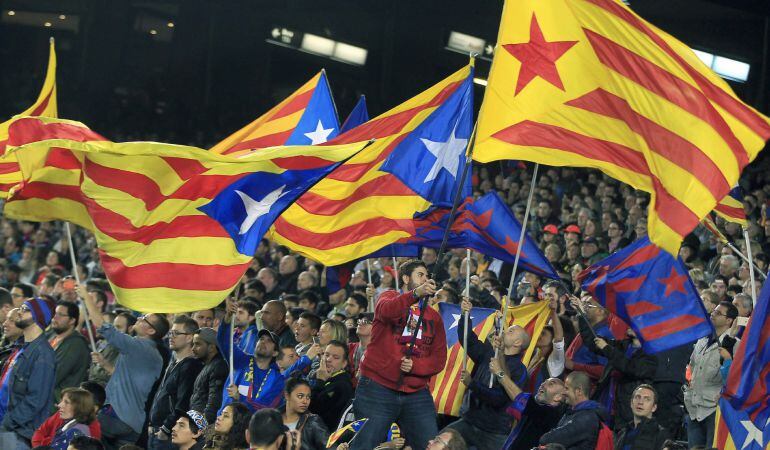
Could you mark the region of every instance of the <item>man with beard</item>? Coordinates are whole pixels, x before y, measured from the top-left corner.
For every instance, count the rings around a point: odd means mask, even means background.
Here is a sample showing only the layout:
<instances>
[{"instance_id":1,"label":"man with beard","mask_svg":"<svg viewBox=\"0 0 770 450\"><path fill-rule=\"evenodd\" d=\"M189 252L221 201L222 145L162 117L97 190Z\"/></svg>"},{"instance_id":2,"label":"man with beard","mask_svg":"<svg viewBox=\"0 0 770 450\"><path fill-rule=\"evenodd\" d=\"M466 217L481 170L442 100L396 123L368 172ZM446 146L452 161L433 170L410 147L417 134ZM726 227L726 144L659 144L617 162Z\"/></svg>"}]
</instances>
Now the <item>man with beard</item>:
<instances>
[{"instance_id":1,"label":"man with beard","mask_svg":"<svg viewBox=\"0 0 770 450\"><path fill-rule=\"evenodd\" d=\"M259 330L253 356L246 353L236 346L233 349L233 381L224 389L222 402L218 415L228 405L235 401L243 403L253 412L265 408L276 408L281 400L281 395L284 388L284 377L275 361L279 351L279 339L275 334L266 329ZM217 344L221 353L229 356L230 348L230 324L226 323L219 327L217 335Z\"/></svg>"},{"instance_id":2,"label":"man with beard","mask_svg":"<svg viewBox=\"0 0 770 450\"><path fill-rule=\"evenodd\" d=\"M361 376L353 405L355 416L369 419L350 446L352 450L370 450L383 441L391 424L397 420L408 444L413 448L426 448L429 440L438 433L434 401L428 389L428 383L431 377L443 369L446 361L446 341L443 322L439 313L427 305L427 301L437 291L435 282L429 279L426 265L420 260L411 260L403 263L399 268L404 294L391 290L382 293L376 306L371 343L367 346L361 366Z\"/></svg>"},{"instance_id":3,"label":"man with beard","mask_svg":"<svg viewBox=\"0 0 770 450\"><path fill-rule=\"evenodd\" d=\"M26 301L21 305L19 317L15 325L22 330L24 342L20 348L13 364L12 374L3 377L2 384L6 385L9 397L7 410L0 426L0 448L9 450L29 448L31 438L34 432L46 419L53 405L53 394L55 375L55 352L42 332L49 324L54 312L54 303L49 299L34 298Z\"/></svg>"},{"instance_id":4,"label":"man with beard","mask_svg":"<svg viewBox=\"0 0 770 450\"><path fill-rule=\"evenodd\" d=\"M48 334L49 343L56 353L56 372L54 390L55 403L60 401L61 390L68 387L78 387L80 383L86 380L90 361L90 351L86 340L76 329L79 320L80 312L77 304L67 301L63 301L56 306L54 315L51 322L51 330Z\"/></svg>"},{"instance_id":5,"label":"man with beard","mask_svg":"<svg viewBox=\"0 0 770 450\"><path fill-rule=\"evenodd\" d=\"M229 372L227 363L218 351L216 339L216 330L204 327L194 331L192 349L193 355L204 363L204 367L195 379L193 391L190 401L190 408L201 412L209 423L214 423L222 398L222 390Z\"/></svg>"}]
</instances>

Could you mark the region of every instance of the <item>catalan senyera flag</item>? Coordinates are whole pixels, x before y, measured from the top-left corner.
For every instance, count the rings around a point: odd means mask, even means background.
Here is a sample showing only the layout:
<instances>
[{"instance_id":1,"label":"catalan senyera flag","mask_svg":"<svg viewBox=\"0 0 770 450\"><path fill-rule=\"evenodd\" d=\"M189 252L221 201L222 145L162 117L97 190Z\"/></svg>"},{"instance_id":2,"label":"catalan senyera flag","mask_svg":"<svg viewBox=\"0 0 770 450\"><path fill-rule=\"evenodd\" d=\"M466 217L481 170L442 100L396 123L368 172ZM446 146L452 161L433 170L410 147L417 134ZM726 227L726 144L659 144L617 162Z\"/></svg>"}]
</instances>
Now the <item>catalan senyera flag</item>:
<instances>
[{"instance_id":1,"label":"catalan senyera flag","mask_svg":"<svg viewBox=\"0 0 770 450\"><path fill-rule=\"evenodd\" d=\"M374 143L343 164L301 197L279 217L269 235L273 240L327 266L335 266L370 254L400 239L414 234L413 216L435 206L451 206L466 158L465 151L472 128L472 81L473 65L468 65L427 90L385 113L332 140L330 144L354 143L375 139ZM463 189L463 196L469 196L471 192L469 176Z\"/></svg>"},{"instance_id":2,"label":"catalan senyera flag","mask_svg":"<svg viewBox=\"0 0 770 450\"><path fill-rule=\"evenodd\" d=\"M757 300L740 344L737 349L729 371L726 384L718 403L714 447L726 450L765 450L770 446L770 284L766 282Z\"/></svg>"},{"instance_id":3,"label":"catalan senyera flag","mask_svg":"<svg viewBox=\"0 0 770 450\"><path fill-rule=\"evenodd\" d=\"M5 206L5 216L26 220L71 220L92 230L99 248L100 262L119 302L135 310L157 312L184 312L214 307L220 303L242 277L262 237L277 216L302 193L337 166L362 148L360 144L324 147L296 146L265 149L237 159L193 147L147 142L118 143L110 142L78 122L38 117L16 119L10 126L9 151L17 154L24 180L13 189Z\"/></svg>"},{"instance_id":4,"label":"catalan senyera flag","mask_svg":"<svg viewBox=\"0 0 770 450\"><path fill-rule=\"evenodd\" d=\"M444 322L447 344L447 360L444 370L432 378L430 382L430 388L438 413L453 416L459 416L459 412L465 390L465 386L461 383L462 362L465 356L465 352L458 336L457 328L460 320L463 320L460 305L446 303L439 303L439 311ZM550 310L546 301L509 308L505 326L518 325L524 328L530 334L532 342L536 342L543 328L548 322L550 315ZM472 308L470 318L471 328L483 343L494 330L494 323L497 310L482 308ZM521 361L527 366L532 356L535 346L529 346ZM467 370L472 371L474 366L473 362L469 357Z\"/></svg>"},{"instance_id":5,"label":"catalan senyera flag","mask_svg":"<svg viewBox=\"0 0 770 450\"><path fill-rule=\"evenodd\" d=\"M325 72L322 70L283 101L255 120L211 148L211 152L238 156L257 149L282 145L314 145L327 142L339 134L339 121Z\"/></svg>"},{"instance_id":6,"label":"catalan senyera flag","mask_svg":"<svg viewBox=\"0 0 770 450\"><path fill-rule=\"evenodd\" d=\"M724 244L729 243L729 239L721 232L714 221L710 215L706 215L708 216L704 217L701 223L708 231L712 233L714 237Z\"/></svg>"},{"instance_id":7,"label":"catalan senyera flag","mask_svg":"<svg viewBox=\"0 0 770 450\"><path fill-rule=\"evenodd\" d=\"M56 57L54 40L51 38L50 42L48 66L43 86L37 99L32 106L20 114L24 116L37 116L58 117L57 102L56 79ZM15 156L6 154L6 143L8 139L8 129L13 119L0 123L0 198L5 199L10 188L14 186L20 182L22 178L18 163Z\"/></svg>"},{"instance_id":8,"label":"catalan senyera flag","mask_svg":"<svg viewBox=\"0 0 770 450\"><path fill-rule=\"evenodd\" d=\"M495 54L478 122L474 159L483 162L505 159L526 160L556 166L580 166L598 169L615 178L652 195L648 225L650 240L675 256L682 240L736 183L743 168L756 157L770 135L770 120L740 101L725 82L703 64L688 47L642 19L618 0L507 0L504 7Z\"/></svg>"},{"instance_id":9,"label":"catalan senyera flag","mask_svg":"<svg viewBox=\"0 0 770 450\"><path fill-rule=\"evenodd\" d=\"M742 187L736 186L723 198L719 202L714 209L714 212L726 220L732 222L740 224L742 227L746 227L748 223L742 201L743 201Z\"/></svg>"}]
</instances>

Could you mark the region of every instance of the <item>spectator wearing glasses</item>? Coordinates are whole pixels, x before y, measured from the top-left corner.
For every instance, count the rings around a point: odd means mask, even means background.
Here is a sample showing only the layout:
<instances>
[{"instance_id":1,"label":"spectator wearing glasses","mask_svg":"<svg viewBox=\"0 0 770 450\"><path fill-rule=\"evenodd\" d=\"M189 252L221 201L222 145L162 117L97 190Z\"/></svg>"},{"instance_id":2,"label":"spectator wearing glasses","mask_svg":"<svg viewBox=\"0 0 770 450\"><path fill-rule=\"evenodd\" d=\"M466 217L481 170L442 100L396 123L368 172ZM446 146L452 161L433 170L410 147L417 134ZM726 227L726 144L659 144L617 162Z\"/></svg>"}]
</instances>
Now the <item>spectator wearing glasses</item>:
<instances>
[{"instance_id":1,"label":"spectator wearing glasses","mask_svg":"<svg viewBox=\"0 0 770 450\"><path fill-rule=\"evenodd\" d=\"M56 306L54 315L51 322L51 329L47 336L52 347L56 352L55 402L61 401L61 391L66 388L79 386L87 377L90 360L90 351L87 341L76 329L79 321L80 311L77 303L63 301Z\"/></svg>"},{"instance_id":2,"label":"spectator wearing glasses","mask_svg":"<svg viewBox=\"0 0 770 450\"><path fill-rule=\"evenodd\" d=\"M31 284L25 283L15 283L10 290L10 293L14 307L19 307L23 304L25 300L32 298L34 295L34 288Z\"/></svg>"},{"instance_id":3,"label":"spectator wearing glasses","mask_svg":"<svg viewBox=\"0 0 770 450\"><path fill-rule=\"evenodd\" d=\"M188 411L190 404L190 399L194 391L194 383L203 366L203 362L194 356L192 348L193 342L193 336L198 327L197 321L185 316L179 316L175 319L169 334L169 348L175 353L175 360L167 367L161 383L157 390L150 410L148 436L148 450L164 450L173 448L170 441L172 428L183 411Z\"/></svg>"},{"instance_id":4,"label":"spectator wearing glasses","mask_svg":"<svg viewBox=\"0 0 770 450\"><path fill-rule=\"evenodd\" d=\"M117 449L124 444L134 444L139 437L146 419L145 407L151 392L163 369L164 357L161 351L163 337L169 332L169 322L163 314L148 314L139 318L134 326L135 336L130 336L117 330L112 324L104 322L101 312L91 296L87 296L84 287L80 286L80 291L87 307L90 319L99 332L119 353L113 374L106 387L107 397L105 405L97 416L103 432L103 442L107 449Z\"/></svg>"},{"instance_id":5,"label":"spectator wearing glasses","mask_svg":"<svg viewBox=\"0 0 770 450\"><path fill-rule=\"evenodd\" d=\"M0 425L0 448L11 450L28 448L34 431L45 421L53 406L53 392L55 377L55 354L42 331L50 324L54 309L54 303L48 299L35 298L22 303L16 326L22 330L24 342L16 354L12 372L3 376L2 380L3 390L7 387L8 403L6 412Z\"/></svg>"},{"instance_id":6,"label":"spectator wearing glasses","mask_svg":"<svg viewBox=\"0 0 770 450\"><path fill-rule=\"evenodd\" d=\"M352 375L355 377L354 382L355 383L358 376L359 367L363 358L365 351L371 340L372 329L372 325L374 317L374 313L364 312L358 315L356 323L356 334L358 338L358 342L353 342L348 344L349 350L349 367Z\"/></svg>"}]
</instances>

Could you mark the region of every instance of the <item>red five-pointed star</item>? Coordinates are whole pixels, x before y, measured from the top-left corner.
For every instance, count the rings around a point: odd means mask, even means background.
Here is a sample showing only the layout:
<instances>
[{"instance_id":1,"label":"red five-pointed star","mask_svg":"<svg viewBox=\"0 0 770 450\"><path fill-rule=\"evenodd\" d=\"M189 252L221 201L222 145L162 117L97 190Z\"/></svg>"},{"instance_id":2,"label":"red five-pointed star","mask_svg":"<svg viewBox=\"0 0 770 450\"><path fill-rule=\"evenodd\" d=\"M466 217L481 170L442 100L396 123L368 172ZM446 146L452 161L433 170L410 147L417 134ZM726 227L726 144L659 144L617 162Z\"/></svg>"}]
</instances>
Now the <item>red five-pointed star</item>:
<instances>
[{"instance_id":1,"label":"red five-pointed star","mask_svg":"<svg viewBox=\"0 0 770 450\"><path fill-rule=\"evenodd\" d=\"M529 42L516 44L504 44L503 48L519 61L521 65L515 92L515 96L528 85L537 75L563 91L564 87L556 67L556 61L567 51L578 42L576 41L557 41L549 42L545 40L534 13L531 22Z\"/></svg>"},{"instance_id":2,"label":"red five-pointed star","mask_svg":"<svg viewBox=\"0 0 770 450\"><path fill-rule=\"evenodd\" d=\"M672 266L670 275L667 277L658 279L658 281L667 286L664 294L667 298L671 293L678 291L686 295L686 291L684 285L687 279L687 275L677 273L675 269Z\"/></svg>"}]
</instances>

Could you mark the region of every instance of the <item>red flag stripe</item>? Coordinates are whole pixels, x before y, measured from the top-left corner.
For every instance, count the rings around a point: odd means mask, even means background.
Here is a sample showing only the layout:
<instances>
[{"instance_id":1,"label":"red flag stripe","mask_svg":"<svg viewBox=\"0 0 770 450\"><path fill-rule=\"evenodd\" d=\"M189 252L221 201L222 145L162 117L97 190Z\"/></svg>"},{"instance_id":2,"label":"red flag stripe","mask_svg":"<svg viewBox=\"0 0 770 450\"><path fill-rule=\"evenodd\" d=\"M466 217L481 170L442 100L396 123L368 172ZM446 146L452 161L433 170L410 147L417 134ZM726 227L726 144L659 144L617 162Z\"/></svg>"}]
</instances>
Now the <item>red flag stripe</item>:
<instances>
[{"instance_id":1,"label":"red flag stripe","mask_svg":"<svg viewBox=\"0 0 770 450\"><path fill-rule=\"evenodd\" d=\"M150 263L132 267L126 266L121 260L111 257L100 250L100 259L103 267L111 282L120 287L126 289L158 288L159 287L189 291L220 291L230 289L243 274L250 263L229 266L219 265L202 265L179 263ZM185 274L185 277L169 277L170 273L177 274Z\"/></svg>"},{"instance_id":2,"label":"red flag stripe","mask_svg":"<svg viewBox=\"0 0 770 450\"><path fill-rule=\"evenodd\" d=\"M12 173L20 171L20 167L18 163L16 162L9 162L7 163L0 163L0 174L5 174Z\"/></svg>"},{"instance_id":3,"label":"red flag stripe","mask_svg":"<svg viewBox=\"0 0 770 450\"><path fill-rule=\"evenodd\" d=\"M42 102L38 105L30 112L29 116L41 116L44 111L47 107L50 101L50 99L53 93L54 89L52 88L46 95ZM54 87L55 89L55 84Z\"/></svg>"},{"instance_id":4,"label":"red flag stripe","mask_svg":"<svg viewBox=\"0 0 770 450\"><path fill-rule=\"evenodd\" d=\"M14 121L9 128L9 136L8 145L15 146L19 146L34 142L55 139L59 139L70 140L78 142L99 141L107 141L107 139L82 126L63 123L45 123L39 119L31 118L25 118Z\"/></svg>"},{"instance_id":5,"label":"red flag stripe","mask_svg":"<svg viewBox=\"0 0 770 450\"><path fill-rule=\"evenodd\" d=\"M50 150L46 158L45 165L51 167L67 170L76 170L81 169L81 163L70 150L62 148L54 147L50 149Z\"/></svg>"},{"instance_id":6,"label":"red flag stripe","mask_svg":"<svg viewBox=\"0 0 770 450\"><path fill-rule=\"evenodd\" d=\"M713 101L730 114L745 124L764 140L770 139L770 125L759 115L746 105L731 96L714 84L689 64L666 43L664 39L637 17L620 5L611 0L586 0L619 18L640 31L647 36L682 67L693 79L701 90Z\"/></svg>"},{"instance_id":7,"label":"red flag stripe","mask_svg":"<svg viewBox=\"0 0 770 450\"><path fill-rule=\"evenodd\" d=\"M730 206L720 203L714 208L714 209L730 217L733 217L745 220L746 218L744 209Z\"/></svg>"},{"instance_id":8,"label":"red flag stripe","mask_svg":"<svg viewBox=\"0 0 770 450\"><path fill-rule=\"evenodd\" d=\"M639 329L646 342L662 338L668 335L683 331L701 323L705 320L701 317L690 315L683 315L652 325Z\"/></svg>"},{"instance_id":9,"label":"red flag stripe","mask_svg":"<svg viewBox=\"0 0 770 450\"><path fill-rule=\"evenodd\" d=\"M225 154L229 154L237 151L244 150L258 149L263 148L281 145L283 145L293 132L294 128L289 130L264 136L239 142L222 153Z\"/></svg>"},{"instance_id":10,"label":"red flag stripe","mask_svg":"<svg viewBox=\"0 0 770 450\"><path fill-rule=\"evenodd\" d=\"M590 30L583 28L585 33L595 53L603 64L653 93L674 104L710 125L722 138L730 148L737 159L741 168L748 164L748 156L744 147L715 108L704 94L679 78L646 59L632 52L613 41Z\"/></svg>"},{"instance_id":11,"label":"red flag stripe","mask_svg":"<svg viewBox=\"0 0 770 450\"><path fill-rule=\"evenodd\" d=\"M265 123L293 114L306 108L315 91L315 87L299 94L293 98L285 105L273 115Z\"/></svg>"},{"instance_id":12,"label":"red flag stripe","mask_svg":"<svg viewBox=\"0 0 770 450\"><path fill-rule=\"evenodd\" d=\"M660 253L660 249L655 246L646 246L636 251L617 266L615 270L621 270L644 263L644 262L654 258Z\"/></svg>"},{"instance_id":13,"label":"red flag stripe","mask_svg":"<svg viewBox=\"0 0 770 450\"><path fill-rule=\"evenodd\" d=\"M696 178L717 198L721 198L730 190L730 186L720 168L699 148L677 134L670 131L633 110L626 100L602 89L598 89L567 103L568 105L620 120L624 122L635 132L643 137L651 150L676 164L690 173Z\"/></svg>"},{"instance_id":14,"label":"red flag stripe","mask_svg":"<svg viewBox=\"0 0 770 450\"><path fill-rule=\"evenodd\" d=\"M659 218L678 234L683 238L688 234L696 227L700 220L691 210L678 199L668 193L662 185L657 177L653 177L652 181L655 194L655 211Z\"/></svg>"},{"instance_id":15,"label":"red flag stripe","mask_svg":"<svg viewBox=\"0 0 770 450\"><path fill-rule=\"evenodd\" d=\"M333 200L319 195L312 192L308 192L301 197L296 203L307 212L312 214L326 216L334 216L359 201L374 196L412 196L417 195L394 176L388 174L372 180L362 185L354 192L347 197L339 200Z\"/></svg>"},{"instance_id":16,"label":"red flag stripe","mask_svg":"<svg viewBox=\"0 0 770 450\"><path fill-rule=\"evenodd\" d=\"M161 157L177 174L181 179L186 180L203 173L209 169L196 159L176 157Z\"/></svg>"},{"instance_id":17,"label":"red flag stripe","mask_svg":"<svg viewBox=\"0 0 770 450\"><path fill-rule=\"evenodd\" d=\"M454 365L458 363L458 358L461 346L457 343L449 349L445 366L445 375L440 386L436 392L437 393L436 398L440 398L445 397L445 393L450 386L454 383L456 377L452 377L449 373ZM445 405L445 411L450 411L451 413L453 399L447 395ZM450 413L445 412L446 415Z\"/></svg>"},{"instance_id":18,"label":"red flag stripe","mask_svg":"<svg viewBox=\"0 0 770 450\"><path fill-rule=\"evenodd\" d=\"M413 227L411 220L405 219L397 220L380 217L369 219L329 233L317 233L308 231L297 225L290 223L280 215L274 223L275 231L284 237L299 245L320 250L328 250L358 243L365 239L385 234L389 232L402 230L413 235Z\"/></svg>"},{"instance_id":19,"label":"red flag stripe","mask_svg":"<svg viewBox=\"0 0 770 450\"><path fill-rule=\"evenodd\" d=\"M10 189L18 184L19 183L0 183L0 193L8 193Z\"/></svg>"}]
</instances>

